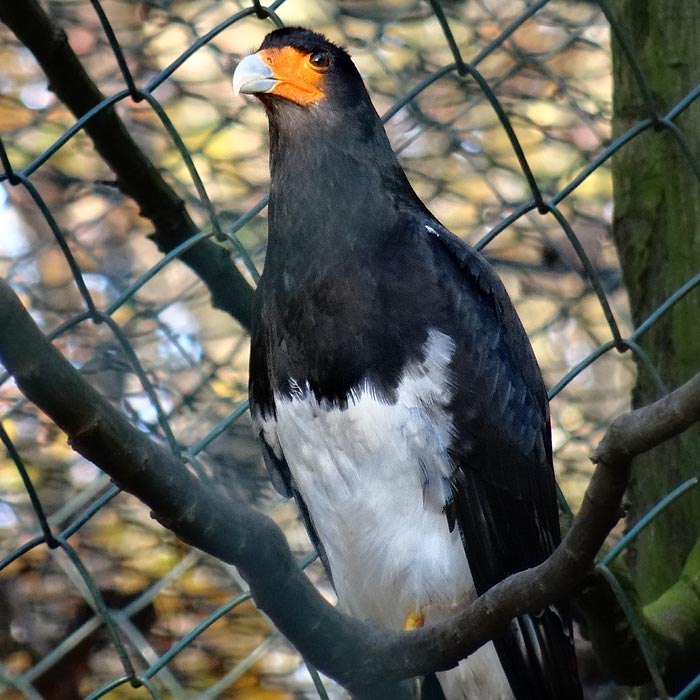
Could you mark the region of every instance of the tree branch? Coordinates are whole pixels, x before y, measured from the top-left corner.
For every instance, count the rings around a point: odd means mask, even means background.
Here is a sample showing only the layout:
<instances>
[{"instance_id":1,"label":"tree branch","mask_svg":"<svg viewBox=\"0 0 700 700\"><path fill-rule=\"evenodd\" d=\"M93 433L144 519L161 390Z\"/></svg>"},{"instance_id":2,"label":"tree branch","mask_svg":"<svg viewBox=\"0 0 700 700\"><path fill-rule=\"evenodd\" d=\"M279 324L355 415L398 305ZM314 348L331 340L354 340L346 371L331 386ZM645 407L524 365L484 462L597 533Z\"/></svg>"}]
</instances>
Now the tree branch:
<instances>
[{"instance_id":1,"label":"tree branch","mask_svg":"<svg viewBox=\"0 0 700 700\"><path fill-rule=\"evenodd\" d=\"M118 188L139 205L142 215L151 220L156 230L151 237L163 253L169 252L198 232L182 201L135 142L111 105L99 111L86 123L84 129L93 141L97 151L116 175ZM94 83L69 45L65 32L54 24L36 0L0 0L0 18L34 56L48 79L49 87L76 117L80 117L105 100L104 96ZM227 251L212 241L204 240L180 254L179 258L193 270L208 287L215 307L227 312L246 328L250 327L252 308L252 289L232 262Z\"/></svg>"},{"instance_id":2,"label":"tree branch","mask_svg":"<svg viewBox=\"0 0 700 700\"><path fill-rule=\"evenodd\" d=\"M634 457L647 451L684 431L700 419L700 374L697 374L682 386L654 403L621 415L615 418L591 458L595 464L605 464L613 468L628 464Z\"/></svg>"},{"instance_id":3,"label":"tree branch","mask_svg":"<svg viewBox=\"0 0 700 700\"><path fill-rule=\"evenodd\" d=\"M623 590L642 633L653 650L653 655L665 683L673 692L687 684L697 672L697 660L700 656L700 540L689 555L679 579L654 601L644 607L627 566L619 557L608 566ZM632 458L681 433L700 419L698 396L700 392L700 375L696 375L679 389L650 405L617 417L610 426L592 457L594 462L616 468L630 462ZM632 627L609 583L599 570L588 576L576 599L577 608L584 622L584 632L590 640L603 669L619 682L630 685L640 685L651 681L650 674Z\"/></svg>"},{"instance_id":4,"label":"tree branch","mask_svg":"<svg viewBox=\"0 0 700 700\"><path fill-rule=\"evenodd\" d=\"M679 692L697 675L697 662L700 657L700 539L693 548L677 581L651 603L643 605L629 570L624 561L618 557L607 566L615 577L626 598L635 620L649 647L666 688L674 695ZM636 686L649 683L653 680L627 612L623 608L607 578L597 569L585 578L582 587L575 597L576 614L582 624L582 634L590 641L603 673L620 684Z\"/></svg>"},{"instance_id":5,"label":"tree branch","mask_svg":"<svg viewBox=\"0 0 700 700\"><path fill-rule=\"evenodd\" d=\"M102 398L44 337L7 283L0 282L0 361L13 376L20 390L66 432L73 448L111 476L116 483L151 507L156 517L185 541L237 567L249 584L256 603L311 663L361 696L366 688L449 668L497 634L518 614L538 611L551 602L572 595L619 516L621 499L629 477L631 457L700 418L700 375L657 404L615 420L614 432L625 449L616 449L616 443L606 437L596 454L597 465L580 511L559 548L541 565L509 577L457 612L451 621L412 632L395 632L345 616L330 606L297 568L281 531L269 518L198 479L176 457L129 424L125 417ZM669 418L681 414L682 420Z\"/></svg>"}]
</instances>

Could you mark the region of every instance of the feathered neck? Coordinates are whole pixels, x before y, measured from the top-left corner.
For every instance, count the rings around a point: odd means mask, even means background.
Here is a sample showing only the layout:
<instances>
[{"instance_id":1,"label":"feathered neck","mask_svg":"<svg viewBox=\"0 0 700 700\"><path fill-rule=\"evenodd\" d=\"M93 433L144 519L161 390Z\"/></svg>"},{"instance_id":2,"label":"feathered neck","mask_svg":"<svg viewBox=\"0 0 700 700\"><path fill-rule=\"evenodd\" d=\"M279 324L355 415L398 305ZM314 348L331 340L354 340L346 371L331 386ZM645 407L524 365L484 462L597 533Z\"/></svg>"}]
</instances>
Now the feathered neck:
<instances>
[{"instance_id":1,"label":"feathered neck","mask_svg":"<svg viewBox=\"0 0 700 700\"><path fill-rule=\"evenodd\" d=\"M367 97L347 110L334 110L331 105L310 109L277 100L264 100L270 123L270 157L271 185L267 265L281 265L290 270L302 268L304 258L312 254L315 260L324 259L331 262L381 244L384 237L396 229L396 221L404 205L418 201L389 143L378 115Z\"/></svg>"}]
</instances>

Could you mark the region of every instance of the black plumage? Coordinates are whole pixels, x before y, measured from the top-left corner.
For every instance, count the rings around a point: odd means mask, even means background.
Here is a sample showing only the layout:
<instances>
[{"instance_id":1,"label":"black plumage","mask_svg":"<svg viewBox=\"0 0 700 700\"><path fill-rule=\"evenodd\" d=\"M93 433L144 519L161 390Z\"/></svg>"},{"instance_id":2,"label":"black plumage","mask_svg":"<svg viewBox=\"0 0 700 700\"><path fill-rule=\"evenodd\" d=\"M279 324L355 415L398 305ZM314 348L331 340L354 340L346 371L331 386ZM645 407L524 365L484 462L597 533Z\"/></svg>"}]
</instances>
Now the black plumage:
<instances>
[{"instance_id":1,"label":"black plumage","mask_svg":"<svg viewBox=\"0 0 700 700\"><path fill-rule=\"evenodd\" d=\"M313 515L314 505L297 482L281 443L270 441L265 430L276 421L280 402L312 396L315 411L346 411L365 391L385 406L396 405L406 373L426 362L431 332L450 339L454 349L443 375L448 394L443 405L420 405L420 420L449 421L449 442L435 437L436 466L408 463L405 469L420 470L424 490L443 464L449 464L449 474L443 480L445 531L458 527L477 594L510 574L542 562L560 541L546 392L529 341L499 278L481 255L444 228L418 199L397 160L360 77L347 53L311 31L295 28L275 31L266 38L259 51L265 62L238 72L238 88L258 96L269 116L271 187L269 210L269 239L265 266L255 298L250 367L250 394L253 417L261 428L265 457L279 489L299 502L306 524L331 576L335 575ZM563 606L552 606L538 615L521 616L494 645L516 700L576 700L581 697L576 674L570 622ZM302 78L286 78L298 57Z\"/></svg>"}]
</instances>

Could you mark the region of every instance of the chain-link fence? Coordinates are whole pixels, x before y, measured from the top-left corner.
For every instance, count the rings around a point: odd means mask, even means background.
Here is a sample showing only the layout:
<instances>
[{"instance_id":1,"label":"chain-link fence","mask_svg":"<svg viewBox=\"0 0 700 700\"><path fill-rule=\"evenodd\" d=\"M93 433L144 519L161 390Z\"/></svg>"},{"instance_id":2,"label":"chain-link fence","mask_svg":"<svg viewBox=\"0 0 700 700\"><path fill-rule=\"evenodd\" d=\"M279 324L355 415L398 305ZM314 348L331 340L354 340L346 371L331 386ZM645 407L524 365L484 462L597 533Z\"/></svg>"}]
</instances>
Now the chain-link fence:
<instances>
[{"instance_id":1,"label":"chain-link fence","mask_svg":"<svg viewBox=\"0 0 700 700\"><path fill-rule=\"evenodd\" d=\"M668 307L700 285L700 274L690 279L643 325L633 329L612 240L610 156L659 123L653 115L613 141L611 135L610 14L602 3L494 0L449 0L440 4L406 0L251 3L163 0L152 2L53 0L44 9L32 2L15 3L12 31L0 26L0 123L5 190L0 189L0 271L62 354L138 427L181 457L202 477L254 503L283 527L293 550L306 565L313 556L293 506L277 497L267 482L247 419L247 349L244 304L217 288L213 272L192 253L203 248L233 286L255 282L264 257L267 174L266 116L256 103L232 98L229 81L235 64L277 24L303 24L326 34L350 49L416 191L445 225L484 251L503 278L530 335L552 395L553 435L560 486L575 512L590 474L589 454L613 416L626 408L635 370L628 351ZM256 610L237 570L182 544L150 517L148 509L113 485L105 474L67 447L59 429L21 395L8 375L0 383L0 436L7 450L0 465L0 676L3 698L276 698L341 696L341 690L319 678ZM671 494L659 493L659 504L632 532L616 535L605 568L651 520L698 483L692 478ZM35 62L59 27L66 31L71 46ZM698 88L668 110L667 123L678 130L676 119L698 96ZM316 562L306 569L328 597L334 596ZM659 695L668 697L648 644L646 654ZM585 679L590 698L607 683L591 674ZM700 685L699 675L674 696L689 699ZM87 73L66 58L72 50ZM126 129L109 132L116 117Z\"/></svg>"}]
</instances>

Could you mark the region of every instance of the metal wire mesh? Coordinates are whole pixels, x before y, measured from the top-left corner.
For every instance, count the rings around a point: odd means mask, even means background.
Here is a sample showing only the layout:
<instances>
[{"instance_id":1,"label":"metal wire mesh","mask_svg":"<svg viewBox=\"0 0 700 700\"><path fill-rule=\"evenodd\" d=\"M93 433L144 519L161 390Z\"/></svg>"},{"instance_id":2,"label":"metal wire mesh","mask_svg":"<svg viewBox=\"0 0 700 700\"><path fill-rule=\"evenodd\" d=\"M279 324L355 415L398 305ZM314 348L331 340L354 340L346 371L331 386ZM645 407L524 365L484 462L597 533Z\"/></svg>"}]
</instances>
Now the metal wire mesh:
<instances>
[{"instance_id":1,"label":"metal wire mesh","mask_svg":"<svg viewBox=\"0 0 700 700\"><path fill-rule=\"evenodd\" d=\"M106 98L76 121L47 88L43 73L14 36L3 28L0 112L3 174L0 270L62 353L138 426L188 461L201 476L252 500L282 524L303 566L311 561L310 547L291 505L276 498L262 473L246 415L247 335L229 314L212 308L208 289L177 256L204 238L228 249L233 264L254 284L264 256L267 176L264 114L256 104L233 100L228 86L233 66L276 24L303 24L328 34L351 50L416 191L447 226L482 249L500 272L526 325L551 390L556 463L562 489L575 510L589 474L588 455L612 416L626 408L634 371L627 350L638 351L637 339L673 304L700 285L699 272L642 325L632 329L616 256L609 238L611 212L610 157L644 131L674 124L700 93L697 87L660 120L654 113L612 142L610 132L610 75L608 33L613 18L602 4L489 0L439 2L275 2L267 8L256 2L49 2L52 20L67 31L71 45ZM284 698L341 695L332 684L323 685L251 605L245 584L234 569L185 546L151 519L145 507L110 483L104 474L67 448L57 428L21 396L6 374L0 386L0 437L8 452L0 467L0 685L6 698ZM147 237L154 227L123 194L85 134L85 127L113 104L132 136L184 202L198 232L163 256ZM665 495L638 527L619 539L601 564L613 581L608 565L644 527L699 481L694 478ZM667 697L649 645L643 646L660 695ZM675 697L688 699L700 685L700 675ZM332 596L318 565L308 572ZM640 91L650 92L640 70Z\"/></svg>"}]
</instances>

